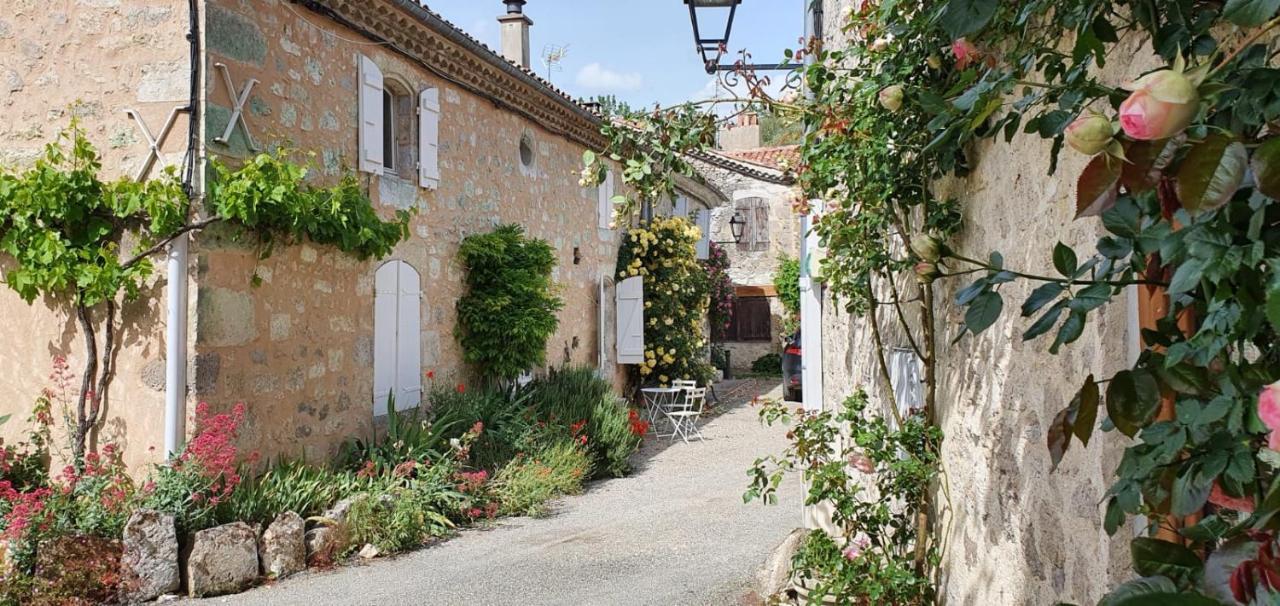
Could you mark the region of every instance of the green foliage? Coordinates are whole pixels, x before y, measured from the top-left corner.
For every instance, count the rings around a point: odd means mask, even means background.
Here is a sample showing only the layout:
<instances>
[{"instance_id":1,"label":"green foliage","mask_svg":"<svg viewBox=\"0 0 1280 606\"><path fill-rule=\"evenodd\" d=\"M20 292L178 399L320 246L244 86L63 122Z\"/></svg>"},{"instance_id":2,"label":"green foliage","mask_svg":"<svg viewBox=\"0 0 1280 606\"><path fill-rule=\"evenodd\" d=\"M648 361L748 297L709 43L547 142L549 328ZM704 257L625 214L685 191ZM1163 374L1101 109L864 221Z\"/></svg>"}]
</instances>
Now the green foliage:
<instances>
[{"instance_id":1,"label":"green foliage","mask_svg":"<svg viewBox=\"0 0 1280 606\"><path fill-rule=\"evenodd\" d=\"M759 115L759 122L761 145L765 147L769 147L800 144L803 138L804 130L802 122L792 113L780 112L766 112Z\"/></svg>"},{"instance_id":2,"label":"green foliage","mask_svg":"<svg viewBox=\"0 0 1280 606\"><path fill-rule=\"evenodd\" d=\"M369 489L355 495L345 521L348 551L357 550L367 544L372 544L384 553L393 553L418 547L428 542L448 535L456 526L450 515L459 516L467 498L454 485L454 473L456 469L445 460L431 465L410 463L413 469L376 476Z\"/></svg>"},{"instance_id":3,"label":"green foliage","mask_svg":"<svg viewBox=\"0 0 1280 606\"><path fill-rule=\"evenodd\" d=\"M800 264L797 258L783 254L778 257L778 266L773 276L773 283L778 294L779 299L786 311L793 316L798 316L800 312L800 289L799 285L800 273Z\"/></svg>"},{"instance_id":4,"label":"green foliage","mask_svg":"<svg viewBox=\"0 0 1280 606\"><path fill-rule=\"evenodd\" d=\"M710 378L711 368L703 356L706 341L703 337L703 324L709 302L707 273L696 260L696 243L700 235L698 228L682 217L655 218L647 224L629 230L618 257L618 280L642 275L645 285L645 329L646 363L633 366L632 371L640 381L666 384L675 379L690 379L704 383Z\"/></svg>"},{"instance_id":5,"label":"green foliage","mask_svg":"<svg viewBox=\"0 0 1280 606\"><path fill-rule=\"evenodd\" d=\"M763 355L754 360L751 365L751 371L755 373L771 375L777 375L781 373L781 355L775 352L771 352Z\"/></svg>"},{"instance_id":6,"label":"green foliage","mask_svg":"<svg viewBox=\"0 0 1280 606\"><path fill-rule=\"evenodd\" d=\"M457 334L467 362L476 365L484 378L508 380L545 363L546 343L558 326L557 312L564 306L562 300L554 294L551 274L556 262L553 250L544 240L526 237L521 226L503 224L490 233L469 236L463 240L459 253L465 269L468 292L457 303L459 330Z\"/></svg>"},{"instance_id":7,"label":"green foliage","mask_svg":"<svg viewBox=\"0 0 1280 606\"><path fill-rule=\"evenodd\" d=\"M526 412L529 398L527 394L492 387L469 390L433 384L428 393L428 401L431 407L432 425L440 438L447 440L460 439L469 432L477 435L470 446L468 462L479 469L494 470L515 456L520 442L530 426Z\"/></svg>"},{"instance_id":8,"label":"green foliage","mask_svg":"<svg viewBox=\"0 0 1280 606\"><path fill-rule=\"evenodd\" d=\"M608 141L605 149L599 155L589 150L584 153L581 183L586 186L604 183L608 165L606 159L623 164L622 177L624 186L612 199L615 209L614 217L630 217L639 212L645 203L656 205L660 200L677 198L675 186L677 176L696 177L697 171L689 161L689 154L714 144L718 128L714 116L700 111L691 104L670 109L650 111L633 111L625 105L604 107L610 111L602 123L601 132Z\"/></svg>"},{"instance_id":9,"label":"green foliage","mask_svg":"<svg viewBox=\"0 0 1280 606\"><path fill-rule=\"evenodd\" d=\"M811 603L822 603L823 597L841 604L932 604L935 594L931 579L940 557L934 545L918 551L919 514L927 508L929 489L940 473L938 450L942 434L918 415L906 417L898 428L882 417L868 415L868 399L860 390L845 400L840 410L806 414L794 419L791 410L779 402L767 402L759 414L763 423L790 425L791 444L782 454L759 459L751 471L752 483L743 500L759 499L773 504L784 473L799 469L808 488L805 505L828 505L836 532L834 536L819 530L811 533L792 560L793 578L809 588Z\"/></svg>"},{"instance_id":10,"label":"green foliage","mask_svg":"<svg viewBox=\"0 0 1280 606\"><path fill-rule=\"evenodd\" d=\"M453 414L442 414L438 407L428 418L415 408L406 414L396 410L393 400L388 400L387 431L380 440L376 434L367 441L359 438L353 438L344 444L338 460L342 466L353 469L359 468L371 461L379 471L387 471L406 461L426 461L436 458L448 450L448 439L460 436L470 425L465 419ZM447 394L433 385L429 401L438 402L442 393Z\"/></svg>"},{"instance_id":11,"label":"green foliage","mask_svg":"<svg viewBox=\"0 0 1280 606\"><path fill-rule=\"evenodd\" d=\"M299 460L284 460L268 468L265 472L241 483L226 502L221 503L215 514L219 525L241 520L250 523L270 524L279 514L292 511L305 518L319 515L344 495L344 487L351 485L350 471L333 471L326 467L309 465Z\"/></svg>"},{"instance_id":12,"label":"green foliage","mask_svg":"<svg viewBox=\"0 0 1280 606\"><path fill-rule=\"evenodd\" d=\"M556 497L580 493L584 480L590 476L592 462L590 454L580 445L568 440L560 440L549 446L528 454L520 455L504 467L495 477L496 493L501 504L499 512L504 515L542 516L547 512L547 502Z\"/></svg>"},{"instance_id":13,"label":"green foliage","mask_svg":"<svg viewBox=\"0 0 1280 606\"><path fill-rule=\"evenodd\" d=\"M571 437L585 441L592 458L594 471L620 477L630 470L628 459L640 445L641 437L634 430L628 410L607 381L599 377L594 369L587 367L566 367L551 370L546 377L536 380L528 386L534 417L548 424L563 427L578 426L578 430L571 432Z\"/></svg>"},{"instance_id":14,"label":"green foliage","mask_svg":"<svg viewBox=\"0 0 1280 606\"><path fill-rule=\"evenodd\" d=\"M344 176L335 187L314 187L307 183L309 169L291 162L291 152L281 149L270 153L259 154L240 167L232 168L213 161L208 196L210 209L216 217L243 225L269 247L278 244L289 244L306 240L323 245L329 245L361 259L380 258L390 254L395 245L409 237L410 211L398 210L394 221L382 221L354 175Z\"/></svg>"}]
</instances>

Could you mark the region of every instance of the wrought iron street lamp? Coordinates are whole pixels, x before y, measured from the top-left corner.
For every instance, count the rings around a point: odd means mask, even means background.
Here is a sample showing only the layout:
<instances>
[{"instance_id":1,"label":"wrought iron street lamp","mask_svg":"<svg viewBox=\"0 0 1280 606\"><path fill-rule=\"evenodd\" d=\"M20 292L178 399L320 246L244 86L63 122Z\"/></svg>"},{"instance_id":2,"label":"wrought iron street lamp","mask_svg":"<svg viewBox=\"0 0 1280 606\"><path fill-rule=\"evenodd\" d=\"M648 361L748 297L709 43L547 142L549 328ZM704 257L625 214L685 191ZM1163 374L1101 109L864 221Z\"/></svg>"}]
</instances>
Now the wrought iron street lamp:
<instances>
[{"instance_id":1,"label":"wrought iron street lamp","mask_svg":"<svg viewBox=\"0 0 1280 606\"><path fill-rule=\"evenodd\" d=\"M747 64L737 63L724 65L719 62L727 50L737 7L743 0L683 0L688 7L696 45L701 56L707 73L745 71L773 71L794 69L798 65L790 64ZM724 23L723 34L719 33L721 19ZM715 34L703 33L704 29L708 32L716 32Z\"/></svg>"},{"instance_id":2,"label":"wrought iron street lamp","mask_svg":"<svg viewBox=\"0 0 1280 606\"><path fill-rule=\"evenodd\" d=\"M744 233L746 222L745 217L739 212L735 211L729 223L734 242L736 244L741 243Z\"/></svg>"}]
</instances>

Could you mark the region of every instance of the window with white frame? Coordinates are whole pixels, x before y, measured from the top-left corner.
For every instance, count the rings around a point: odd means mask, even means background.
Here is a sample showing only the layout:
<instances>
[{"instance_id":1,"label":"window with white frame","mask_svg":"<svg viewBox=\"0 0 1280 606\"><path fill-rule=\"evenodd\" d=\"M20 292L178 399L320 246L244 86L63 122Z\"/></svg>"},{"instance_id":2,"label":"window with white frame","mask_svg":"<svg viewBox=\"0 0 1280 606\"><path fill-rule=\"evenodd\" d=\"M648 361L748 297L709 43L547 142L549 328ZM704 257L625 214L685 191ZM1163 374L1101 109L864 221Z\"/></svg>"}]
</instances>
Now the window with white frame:
<instances>
[{"instance_id":1,"label":"window with white frame","mask_svg":"<svg viewBox=\"0 0 1280 606\"><path fill-rule=\"evenodd\" d=\"M382 71L372 59L362 56L358 60L359 83L358 100L359 126L358 137L359 171L382 175L395 175L408 180L417 178L421 187L435 189L439 183L439 119L440 113L439 92L438 88L427 88L414 95L410 86L399 80L386 78Z\"/></svg>"}]
</instances>

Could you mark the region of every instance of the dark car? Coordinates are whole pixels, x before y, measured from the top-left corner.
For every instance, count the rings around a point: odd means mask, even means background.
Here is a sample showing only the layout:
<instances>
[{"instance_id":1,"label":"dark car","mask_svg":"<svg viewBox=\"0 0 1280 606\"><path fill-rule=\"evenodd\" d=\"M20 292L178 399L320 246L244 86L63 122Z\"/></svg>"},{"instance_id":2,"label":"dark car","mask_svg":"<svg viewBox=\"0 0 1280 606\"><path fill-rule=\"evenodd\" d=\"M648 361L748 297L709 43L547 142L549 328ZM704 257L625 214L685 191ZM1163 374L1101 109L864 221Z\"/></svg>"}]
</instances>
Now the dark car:
<instances>
[{"instance_id":1,"label":"dark car","mask_svg":"<svg viewBox=\"0 0 1280 606\"><path fill-rule=\"evenodd\" d=\"M781 359L783 379L784 398L789 401L801 401L802 397L801 368L802 368L801 359L802 352L801 345L801 335L798 331L786 339L783 354Z\"/></svg>"}]
</instances>

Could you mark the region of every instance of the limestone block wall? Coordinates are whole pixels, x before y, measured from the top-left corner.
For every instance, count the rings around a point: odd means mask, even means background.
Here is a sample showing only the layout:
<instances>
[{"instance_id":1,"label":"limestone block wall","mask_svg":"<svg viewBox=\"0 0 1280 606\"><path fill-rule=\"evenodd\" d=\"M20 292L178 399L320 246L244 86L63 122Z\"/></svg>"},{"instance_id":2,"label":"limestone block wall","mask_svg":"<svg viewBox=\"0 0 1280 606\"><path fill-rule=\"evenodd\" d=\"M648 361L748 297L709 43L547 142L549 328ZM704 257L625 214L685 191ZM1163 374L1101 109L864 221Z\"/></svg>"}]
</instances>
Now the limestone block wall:
<instances>
[{"instance_id":1,"label":"limestone block wall","mask_svg":"<svg viewBox=\"0 0 1280 606\"><path fill-rule=\"evenodd\" d=\"M1086 375L1106 376L1128 366L1138 336L1130 330L1131 302L1121 299L1091 317L1082 337L1055 357L1047 353L1049 342L1020 340L1028 323L1014 311L1034 287L1019 282L1002 287L1007 312L979 338L968 336L949 346L958 333L964 312L951 302L964 281L942 280L935 284L939 325L938 414L945 436L943 458L950 498L938 497L945 515L940 535L945 544L943 602L954 605L1092 603L1130 573L1127 543L1131 530L1123 529L1112 539L1103 532L1101 503L1127 439L1114 433L1096 435L1087 449L1075 444L1052 475L1045 438L1049 422L1069 401ZM1088 250L1102 231L1095 220L1072 221L1076 177L1087 159L1068 150L1062 154L1056 177L1046 175L1050 145L1033 136L1019 136L1010 144L981 142L970 151L975 167L969 179L945 184L941 195L962 199L965 229L951 245L966 256L984 258L992 249L1003 252L1007 264L1035 273L1052 272L1051 247L1056 240ZM850 317L828 294L823 303L824 405L831 408L860 385L884 403L887 396L879 388L873 341L865 319ZM1139 57L1138 63L1109 62L1106 77L1117 84L1149 67L1140 61L1151 53L1134 48L1113 57ZM843 44L835 19L850 0L824 1L828 44ZM909 346L897 323L882 318L886 349ZM915 288L906 279L901 289Z\"/></svg>"},{"instance_id":2,"label":"limestone block wall","mask_svg":"<svg viewBox=\"0 0 1280 606\"><path fill-rule=\"evenodd\" d=\"M357 165L357 55L372 58L387 78L414 93L428 87L440 88L440 188L430 191L397 176L358 175L379 210L389 215L395 208L417 208L409 239L389 257L406 261L420 273L423 286L421 349L424 370L433 370L437 381L469 382L454 332L456 300L464 293L464 271L457 258L458 243L467 235L486 232L499 223L518 223L553 246L559 262L554 276L565 302L559 329L548 343L547 363L596 364L599 354L597 283L615 269L617 241L614 232L597 229L595 189L582 189L576 180L584 148L441 78L406 57L299 5L273 0L209 0L206 69L226 65L239 92L249 78L259 80L245 107L249 130L260 146L288 145L314 154L318 181L334 180ZM197 397L222 408L243 400L248 409L244 441L262 448L264 457L282 454L318 459L332 454L349 437L368 434L372 420L373 278L379 262L355 260L338 252L308 245L279 248L267 260L257 260L256 250L227 238L207 235L196 242L198 292L196 341ZM240 127L227 146L211 141L223 132L234 103L220 76L207 82L209 151L231 162L251 151ZM530 137L535 156L532 168L522 165L518 142ZM606 330L607 349L612 360L612 326ZM255 272L262 285L249 285Z\"/></svg>"},{"instance_id":3,"label":"limestone block wall","mask_svg":"<svg viewBox=\"0 0 1280 606\"><path fill-rule=\"evenodd\" d=\"M711 210L711 240L724 249L730 261L729 275L735 285L772 287L779 256L795 257L799 254L798 219L791 208L792 187L766 182L731 170L696 160L695 165L704 178L723 192L730 201ZM749 197L762 197L769 204L769 223L770 243L768 249L755 251L740 250L734 242L730 224L734 211L734 201ZM749 370L754 360L767 353L780 353L782 341L785 337L782 329L785 312L777 297L770 297L773 337L769 342L729 342L721 344L731 355L731 369L738 371Z\"/></svg>"},{"instance_id":4,"label":"limestone block wall","mask_svg":"<svg viewBox=\"0 0 1280 606\"><path fill-rule=\"evenodd\" d=\"M187 105L189 92L188 14L185 0L6 0L0 13L0 165L9 170L27 167L42 154L45 146L76 117L102 156L104 179L136 176L150 149L141 130L125 111L134 108L153 134L158 134L173 108ZM159 456L148 447L162 447L164 367L164 279L162 262L139 300L122 308L117 375L105 406L102 430L94 438L97 443L116 442L124 449L126 462L137 468ZM9 423L0 426L0 437L9 443L25 435L32 402L48 384L52 356L67 355L71 369L78 373L84 363L82 338L65 301L38 300L29 306L6 287L0 287L0 415L13 414ZM188 123L180 114L162 148L164 162L178 162L185 147ZM0 278L14 261L0 255Z\"/></svg>"}]
</instances>

